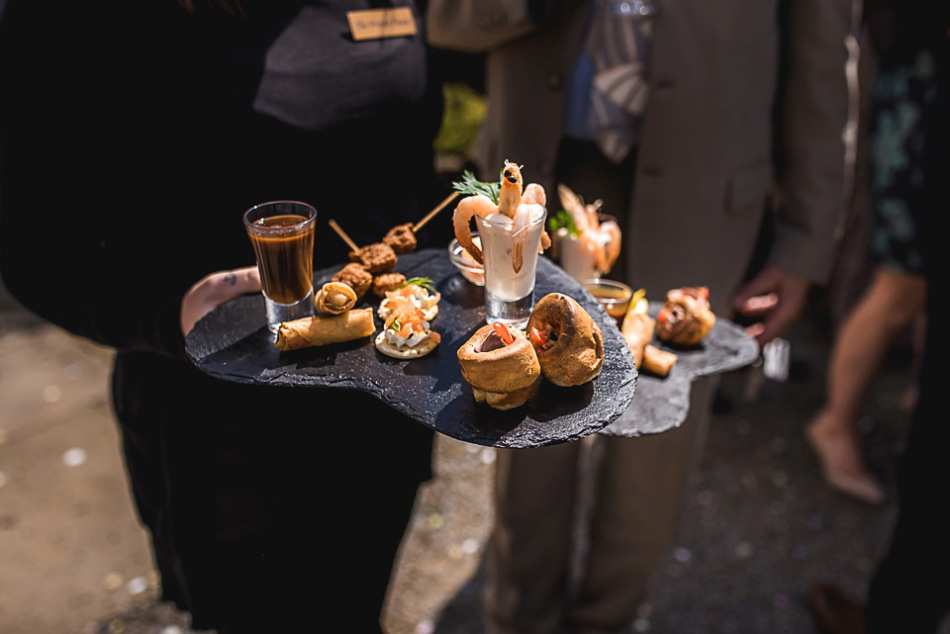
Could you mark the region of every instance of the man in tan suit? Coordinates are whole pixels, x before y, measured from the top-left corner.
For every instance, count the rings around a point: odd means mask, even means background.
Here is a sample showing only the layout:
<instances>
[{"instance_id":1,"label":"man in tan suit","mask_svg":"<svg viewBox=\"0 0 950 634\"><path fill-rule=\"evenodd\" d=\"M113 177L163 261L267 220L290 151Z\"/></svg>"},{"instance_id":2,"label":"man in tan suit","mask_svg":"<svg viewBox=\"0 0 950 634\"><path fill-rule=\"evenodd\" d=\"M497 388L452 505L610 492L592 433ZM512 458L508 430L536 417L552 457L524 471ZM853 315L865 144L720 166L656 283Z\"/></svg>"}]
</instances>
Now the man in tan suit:
<instances>
[{"instance_id":1,"label":"man in tan suit","mask_svg":"<svg viewBox=\"0 0 950 634\"><path fill-rule=\"evenodd\" d=\"M763 318L749 332L763 344L780 334L801 312L809 285L826 283L836 239L836 222L847 193L849 171L847 133L854 93L846 72L857 13L849 0L655 0L641 10L642 2L547 0L428 0L427 35L433 46L486 54L486 85L489 105L477 156L483 180L495 180L505 158L521 164L526 181L540 182L549 193L549 212L556 211L556 183L567 184L589 202L602 198L604 211L622 218L624 250L613 275L659 300L670 287L706 285L716 313L730 318L738 312ZM713 381L694 383L689 416L678 428L658 435L630 438L602 435L588 557L575 592L568 596L568 567L581 442L539 449L499 451L495 484L496 522L490 547L486 616L489 632L619 632L631 624L657 563L670 547L683 488L699 453L710 410ZM631 147L611 152L592 134L586 97L594 75L587 38L591 24L605 12L640 21L647 51L636 67L647 99L635 114ZM764 226L770 239L767 260L747 279Z\"/></svg>"}]
</instances>

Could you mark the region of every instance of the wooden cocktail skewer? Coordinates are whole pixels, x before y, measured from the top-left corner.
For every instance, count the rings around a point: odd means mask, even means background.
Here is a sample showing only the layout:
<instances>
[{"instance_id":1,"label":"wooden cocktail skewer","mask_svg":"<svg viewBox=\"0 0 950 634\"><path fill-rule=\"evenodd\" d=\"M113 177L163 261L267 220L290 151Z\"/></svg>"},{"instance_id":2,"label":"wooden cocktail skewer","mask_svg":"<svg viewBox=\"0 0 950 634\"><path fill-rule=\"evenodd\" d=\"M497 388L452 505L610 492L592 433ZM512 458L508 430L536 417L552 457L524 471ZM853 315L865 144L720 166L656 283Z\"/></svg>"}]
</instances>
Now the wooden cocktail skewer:
<instances>
[{"instance_id":1,"label":"wooden cocktail skewer","mask_svg":"<svg viewBox=\"0 0 950 634\"><path fill-rule=\"evenodd\" d=\"M433 217L441 211L459 195L459 191L454 191L429 212L418 222L409 227L413 234L415 233L431 220ZM359 252L360 249L346 233L342 229L335 220L331 219L327 222L334 230L354 252Z\"/></svg>"},{"instance_id":2,"label":"wooden cocktail skewer","mask_svg":"<svg viewBox=\"0 0 950 634\"><path fill-rule=\"evenodd\" d=\"M431 219L457 197L459 196L460 192L454 191L442 201L417 223L411 226L411 230L415 233L431 220Z\"/></svg>"},{"instance_id":3,"label":"wooden cocktail skewer","mask_svg":"<svg viewBox=\"0 0 950 634\"><path fill-rule=\"evenodd\" d=\"M391 270L396 265L397 255L390 246L382 243L374 243L366 247L358 247L355 243L334 220L330 219L328 223L351 249L350 259L361 264L374 275Z\"/></svg>"},{"instance_id":4,"label":"wooden cocktail skewer","mask_svg":"<svg viewBox=\"0 0 950 634\"><path fill-rule=\"evenodd\" d=\"M352 240L333 219L329 219L328 223L350 248L353 252L358 252L359 248Z\"/></svg>"}]
</instances>

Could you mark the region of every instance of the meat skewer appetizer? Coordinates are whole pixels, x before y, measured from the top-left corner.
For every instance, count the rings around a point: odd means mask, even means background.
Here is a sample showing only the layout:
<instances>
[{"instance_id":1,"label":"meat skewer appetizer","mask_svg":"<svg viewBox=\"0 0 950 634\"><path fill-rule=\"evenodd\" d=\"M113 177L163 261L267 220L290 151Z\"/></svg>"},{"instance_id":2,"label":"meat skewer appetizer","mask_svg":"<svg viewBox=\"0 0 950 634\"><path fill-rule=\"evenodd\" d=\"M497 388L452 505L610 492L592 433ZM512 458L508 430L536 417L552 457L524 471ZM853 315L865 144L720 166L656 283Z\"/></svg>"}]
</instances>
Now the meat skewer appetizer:
<instances>
[{"instance_id":1,"label":"meat skewer appetizer","mask_svg":"<svg viewBox=\"0 0 950 634\"><path fill-rule=\"evenodd\" d=\"M352 261L331 279L349 284L361 297L371 288L377 296L382 297L386 290L399 287L405 280L404 274L392 272L398 261L398 257L394 249L389 245L381 242L359 247L353 241L334 220L330 219L328 223L351 249L349 256Z\"/></svg>"},{"instance_id":2,"label":"meat skewer appetizer","mask_svg":"<svg viewBox=\"0 0 950 634\"><path fill-rule=\"evenodd\" d=\"M330 279L335 282L341 282L350 286L355 292L357 296L357 300L361 299L371 287L374 281L373 275L359 263L351 262L346 265Z\"/></svg>"},{"instance_id":3,"label":"meat skewer appetizer","mask_svg":"<svg viewBox=\"0 0 950 634\"><path fill-rule=\"evenodd\" d=\"M459 191L454 191L417 223L404 223L396 226L389 230L382 240L382 243L390 246L397 255L400 255L414 251L417 246L416 233L438 213L457 197L459 196Z\"/></svg>"}]
</instances>

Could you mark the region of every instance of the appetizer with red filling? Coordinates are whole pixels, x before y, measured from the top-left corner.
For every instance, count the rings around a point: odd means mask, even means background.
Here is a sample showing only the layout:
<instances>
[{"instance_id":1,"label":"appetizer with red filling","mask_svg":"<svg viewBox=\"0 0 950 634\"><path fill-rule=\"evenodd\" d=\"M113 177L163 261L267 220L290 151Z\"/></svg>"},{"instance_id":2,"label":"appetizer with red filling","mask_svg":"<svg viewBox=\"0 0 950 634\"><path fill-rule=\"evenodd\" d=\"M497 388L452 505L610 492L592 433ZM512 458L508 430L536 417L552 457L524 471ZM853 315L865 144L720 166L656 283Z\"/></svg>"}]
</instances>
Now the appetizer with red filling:
<instances>
[{"instance_id":1,"label":"appetizer with red filling","mask_svg":"<svg viewBox=\"0 0 950 634\"><path fill-rule=\"evenodd\" d=\"M656 334L661 341L675 345L692 346L701 343L713 328L716 318L710 307L709 300L709 292L707 287L683 287L667 291L665 302L657 317Z\"/></svg>"},{"instance_id":2,"label":"appetizer with red filling","mask_svg":"<svg viewBox=\"0 0 950 634\"><path fill-rule=\"evenodd\" d=\"M411 359L423 356L431 352L441 341L441 335L431 328L423 310L418 307L408 297L396 297L389 302L383 328L375 339L375 346L382 354L399 359Z\"/></svg>"},{"instance_id":3,"label":"appetizer with red filling","mask_svg":"<svg viewBox=\"0 0 950 634\"><path fill-rule=\"evenodd\" d=\"M605 359L603 335L599 326L575 299L560 293L551 293L542 298L534 308L527 324L527 331L538 356L543 376L552 383L559 386L574 386L584 384L599 375Z\"/></svg>"},{"instance_id":4,"label":"appetizer with red filling","mask_svg":"<svg viewBox=\"0 0 950 634\"><path fill-rule=\"evenodd\" d=\"M475 400L500 410L507 410L526 404L541 376L541 368L534 348L522 331L497 322L481 326L457 352L463 378L471 385Z\"/></svg>"}]
</instances>

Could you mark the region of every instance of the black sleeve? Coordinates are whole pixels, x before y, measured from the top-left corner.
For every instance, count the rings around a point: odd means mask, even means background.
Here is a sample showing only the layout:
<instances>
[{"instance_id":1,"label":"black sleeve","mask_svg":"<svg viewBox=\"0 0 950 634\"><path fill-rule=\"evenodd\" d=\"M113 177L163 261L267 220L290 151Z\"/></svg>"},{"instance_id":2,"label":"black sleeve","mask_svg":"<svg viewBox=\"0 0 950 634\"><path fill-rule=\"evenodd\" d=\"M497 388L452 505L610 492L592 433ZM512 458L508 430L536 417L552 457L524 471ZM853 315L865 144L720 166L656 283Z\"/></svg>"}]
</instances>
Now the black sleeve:
<instances>
[{"instance_id":1,"label":"black sleeve","mask_svg":"<svg viewBox=\"0 0 950 634\"><path fill-rule=\"evenodd\" d=\"M181 357L184 347L177 320L182 290L159 286L138 280L134 258L126 257L135 250L125 243L130 229L146 232L151 224L136 214L134 167L129 159L133 141L130 101L136 98L135 91L125 90L123 78L132 66L132 51L122 51L123 38L112 35L121 23L120 15L106 15L108 3L36 2L8 0L0 17L0 156L0 273L9 291L29 310L73 333L119 349L153 350Z\"/></svg>"}]
</instances>

